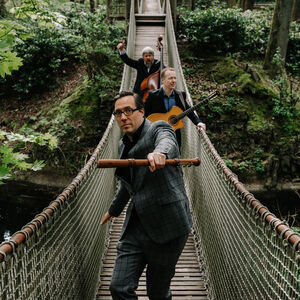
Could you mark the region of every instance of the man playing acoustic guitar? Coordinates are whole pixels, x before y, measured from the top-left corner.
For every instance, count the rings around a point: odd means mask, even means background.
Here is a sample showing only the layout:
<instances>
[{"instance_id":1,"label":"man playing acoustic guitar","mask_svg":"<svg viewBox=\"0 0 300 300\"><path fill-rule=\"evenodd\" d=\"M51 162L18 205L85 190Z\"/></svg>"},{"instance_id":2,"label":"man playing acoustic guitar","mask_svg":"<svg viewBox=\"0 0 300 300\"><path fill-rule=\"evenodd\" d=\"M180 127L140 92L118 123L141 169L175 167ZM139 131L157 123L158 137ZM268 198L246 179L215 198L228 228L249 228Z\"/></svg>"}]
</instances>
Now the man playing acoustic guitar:
<instances>
[{"instance_id":1,"label":"man playing acoustic guitar","mask_svg":"<svg viewBox=\"0 0 300 300\"><path fill-rule=\"evenodd\" d=\"M166 113L170 111L172 107L177 106L183 111L184 111L190 108L186 100L186 93L175 90L176 82L176 73L174 68L164 68L161 74L161 80L163 85L161 89L149 91L149 94L145 102L145 116L147 117L153 114L160 113ZM190 119L199 129L202 128L206 131L206 125L200 121L200 120L193 111L187 115ZM181 145L181 138L180 129L175 130L177 140L180 147Z\"/></svg>"}]
</instances>

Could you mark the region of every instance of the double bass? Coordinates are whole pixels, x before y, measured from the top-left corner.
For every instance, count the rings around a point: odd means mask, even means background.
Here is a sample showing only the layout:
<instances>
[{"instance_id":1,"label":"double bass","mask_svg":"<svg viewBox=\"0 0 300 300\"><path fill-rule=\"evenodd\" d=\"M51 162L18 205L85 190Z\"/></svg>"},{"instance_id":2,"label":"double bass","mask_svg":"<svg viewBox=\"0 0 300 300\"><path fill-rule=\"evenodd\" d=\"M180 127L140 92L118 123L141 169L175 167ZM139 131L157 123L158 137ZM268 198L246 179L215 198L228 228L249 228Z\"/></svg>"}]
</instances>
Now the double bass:
<instances>
[{"instance_id":1,"label":"double bass","mask_svg":"<svg viewBox=\"0 0 300 300\"><path fill-rule=\"evenodd\" d=\"M161 34L158 38L157 45L157 47L160 52L160 67L157 71L150 75L142 81L141 86L141 91L145 92L144 93L143 102L145 102L149 92L149 90L153 90L158 89L161 85L161 74L163 67L163 45L162 43L163 37Z\"/></svg>"}]
</instances>

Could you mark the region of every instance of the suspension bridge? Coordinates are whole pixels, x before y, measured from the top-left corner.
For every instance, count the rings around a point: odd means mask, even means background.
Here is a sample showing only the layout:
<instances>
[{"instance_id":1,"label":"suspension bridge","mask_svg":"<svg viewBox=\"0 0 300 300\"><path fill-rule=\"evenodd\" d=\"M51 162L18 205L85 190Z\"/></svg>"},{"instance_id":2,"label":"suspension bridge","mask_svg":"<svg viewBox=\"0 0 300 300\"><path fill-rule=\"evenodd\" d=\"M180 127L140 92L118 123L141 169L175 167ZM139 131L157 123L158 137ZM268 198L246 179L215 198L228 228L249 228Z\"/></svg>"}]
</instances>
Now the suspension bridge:
<instances>
[{"instance_id":1,"label":"suspension bridge","mask_svg":"<svg viewBox=\"0 0 300 300\"><path fill-rule=\"evenodd\" d=\"M204 131L197 131L194 125L186 118L182 139L182 157L201 157L201 166L196 168L184 168L185 185L190 201L193 219L193 230L177 265L176 273L171 285L173 299L223 299L233 300L256 299L266 300L300 299L300 236L296 233L283 221L279 219L249 193L235 175L226 166L211 143ZM124 217L124 213L106 226L100 226L100 220L108 208L116 190L116 182L113 169L97 169L97 160L117 158L117 143L122 135L112 115L103 137L89 160L69 186L37 216L12 236L10 240L0 245L0 299L6 300L69 299L75 300L100 299L112 299L108 288L116 253L116 245ZM155 44L158 35L164 35L164 50L165 64L175 68L177 73L177 88L187 92L188 101L192 104L182 71L175 38L170 0L132 0L130 6L130 17L127 47L128 56L139 58L143 47ZM130 67L124 66L123 76L120 90L130 90L136 74ZM145 278L143 274L137 293L140 299L147 299Z\"/></svg>"}]
</instances>

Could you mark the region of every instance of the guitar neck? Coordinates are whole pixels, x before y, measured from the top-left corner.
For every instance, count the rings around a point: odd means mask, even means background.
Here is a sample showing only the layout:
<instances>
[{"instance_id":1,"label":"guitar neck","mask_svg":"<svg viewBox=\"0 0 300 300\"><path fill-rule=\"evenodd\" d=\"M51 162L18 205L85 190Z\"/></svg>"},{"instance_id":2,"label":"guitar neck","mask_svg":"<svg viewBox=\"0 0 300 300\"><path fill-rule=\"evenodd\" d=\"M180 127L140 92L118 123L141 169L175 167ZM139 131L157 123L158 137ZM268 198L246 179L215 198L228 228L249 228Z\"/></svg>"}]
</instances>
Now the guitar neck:
<instances>
[{"instance_id":1,"label":"guitar neck","mask_svg":"<svg viewBox=\"0 0 300 300\"><path fill-rule=\"evenodd\" d=\"M210 101L217 97L219 94L219 92L214 92L214 93L208 96L209 97L201 101L197 104L195 106L191 107L185 111L175 117L177 118L175 119L179 120L183 118L187 115L193 111L198 107L205 104Z\"/></svg>"}]
</instances>

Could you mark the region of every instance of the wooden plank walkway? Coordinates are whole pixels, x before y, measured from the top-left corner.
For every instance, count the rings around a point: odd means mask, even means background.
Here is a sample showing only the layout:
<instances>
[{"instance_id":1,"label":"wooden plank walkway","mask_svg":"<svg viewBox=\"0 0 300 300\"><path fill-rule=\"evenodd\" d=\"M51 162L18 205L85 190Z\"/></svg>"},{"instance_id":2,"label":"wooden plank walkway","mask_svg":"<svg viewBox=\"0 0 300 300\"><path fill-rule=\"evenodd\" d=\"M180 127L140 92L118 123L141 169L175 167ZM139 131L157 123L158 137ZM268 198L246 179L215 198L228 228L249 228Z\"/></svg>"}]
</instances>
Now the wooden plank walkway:
<instances>
[{"instance_id":1,"label":"wooden plank walkway","mask_svg":"<svg viewBox=\"0 0 300 300\"><path fill-rule=\"evenodd\" d=\"M207 292L204 285L203 275L201 272L196 253L193 236L190 235L183 252L176 266L176 273L171 284L171 290L173 295L172 299L177 300L187 299L194 300L208 300ZM156 48L157 39L159 35L165 35L165 28L163 23L157 21L161 17L158 9L157 0L145 0L144 10L143 13L147 14L146 19L149 20L149 13L154 15L153 21L149 26L142 15L136 15L137 19L136 34L135 49L134 58L137 59L141 57L142 49L147 46L152 47L155 51L155 58L160 60L160 53ZM118 241L125 216L124 211L119 218L114 219L110 230L109 243L107 251L102 267L100 279L100 284L96 298L96 300L101 300L112 299L109 290L109 286L112 274L114 263L116 256L116 245ZM148 299L146 292L145 272L143 272L137 291L139 300L144 300ZM164 64L168 67L168 46L165 39L163 40L164 50ZM132 81L132 87L136 77L136 70L133 68Z\"/></svg>"},{"instance_id":2,"label":"wooden plank walkway","mask_svg":"<svg viewBox=\"0 0 300 300\"><path fill-rule=\"evenodd\" d=\"M196 253L193 236L191 234L180 257L176 267L176 273L171 283L172 299L175 300L187 299L192 300L206 300L208 299L206 290L203 279L203 274L201 273ZM100 279L100 284L96 298L96 300L112 300L109 289L114 263L116 256L116 247L125 216L125 212L123 212L120 217L113 220L111 227L109 239L109 244L105 258L102 267ZM140 279L139 286L137 290L137 293L139 300L144 300L148 299L146 292L145 271L144 271Z\"/></svg>"}]
</instances>

